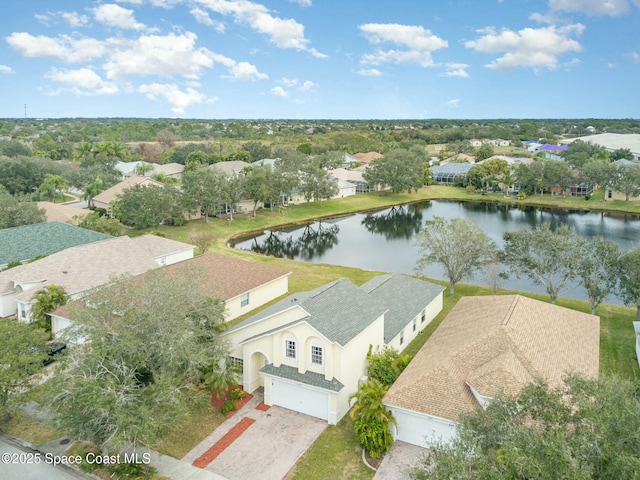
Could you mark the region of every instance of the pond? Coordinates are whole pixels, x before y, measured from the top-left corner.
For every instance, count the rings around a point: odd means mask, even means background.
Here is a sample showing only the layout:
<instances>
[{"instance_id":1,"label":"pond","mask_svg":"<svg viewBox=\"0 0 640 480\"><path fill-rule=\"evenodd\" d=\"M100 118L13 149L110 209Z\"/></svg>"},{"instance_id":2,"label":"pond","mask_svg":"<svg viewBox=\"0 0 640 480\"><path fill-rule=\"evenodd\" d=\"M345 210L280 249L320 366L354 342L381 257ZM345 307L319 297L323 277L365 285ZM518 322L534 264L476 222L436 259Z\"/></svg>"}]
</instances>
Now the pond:
<instances>
[{"instance_id":1,"label":"pond","mask_svg":"<svg viewBox=\"0 0 640 480\"><path fill-rule=\"evenodd\" d=\"M287 228L277 231L266 231L261 235L235 243L235 248L250 250L265 254L299 260L347 266L376 271L415 274L414 267L419 254L413 238L429 219L438 216L448 219L456 217L477 221L484 230L499 246L503 246L503 232L526 227L534 227L543 222L550 222L552 227L562 224L570 225L582 238L591 239L600 236L613 240L624 250L637 246L640 238L640 221L637 215L562 210L523 206L513 206L484 202L428 201L391 208L371 213L361 213L293 228ZM534 284L526 277L517 278L512 273L502 286L518 290L544 293L544 289ZM586 298L580 287L572 283L561 292L561 296L582 299ZM431 278L446 279L440 265L429 265L421 274ZM462 282L487 286L486 274L480 273ZM622 303L615 298L609 297L607 303Z\"/></svg>"}]
</instances>

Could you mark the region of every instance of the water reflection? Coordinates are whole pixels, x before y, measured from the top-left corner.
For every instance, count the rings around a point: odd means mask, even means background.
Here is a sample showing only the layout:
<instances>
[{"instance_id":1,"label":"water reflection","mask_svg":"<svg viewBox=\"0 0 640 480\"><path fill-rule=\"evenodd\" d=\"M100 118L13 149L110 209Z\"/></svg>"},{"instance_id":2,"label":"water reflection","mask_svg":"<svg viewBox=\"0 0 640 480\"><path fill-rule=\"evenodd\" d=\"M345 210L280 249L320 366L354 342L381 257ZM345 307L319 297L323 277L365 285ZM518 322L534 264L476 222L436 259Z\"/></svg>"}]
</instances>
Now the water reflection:
<instances>
[{"instance_id":1,"label":"water reflection","mask_svg":"<svg viewBox=\"0 0 640 480\"><path fill-rule=\"evenodd\" d=\"M254 237L253 240L251 250L263 254L278 257L292 259L312 260L315 257L323 254L338 244L338 234L340 230L338 225L334 224L327 227L320 222L309 224L303 228L301 233L294 237L287 231L268 231L260 237Z\"/></svg>"},{"instance_id":2,"label":"water reflection","mask_svg":"<svg viewBox=\"0 0 640 480\"><path fill-rule=\"evenodd\" d=\"M423 219L422 210L428 208L430 201L418 204L413 204L402 206L395 206L390 209L375 213L366 214L361 223L368 232L383 235L387 240L400 239L400 238L409 239L419 232L423 224Z\"/></svg>"},{"instance_id":3,"label":"water reflection","mask_svg":"<svg viewBox=\"0 0 640 480\"><path fill-rule=\"evenodd\" d=\"M260 236L237 243L235 247L286 258L348 266L383 272L415 273L414 267L419 254L413 237L427 221L438 215L447 219L458 217L477 221L488 235L501 247L504 232L525 227L533 228L543 222L549 222L554 227L563 224L573 227L580 236L589 240L601 236L615 241L623 251L637 246L640 235L640 221L637 215L560 210L523 206L512 206L490 203L443 201L431 201L365 214L358 214L329 221L318 222L277 232L266 232ZM513 274L504 286L511 289L544 293L541 287L534 285L526 276L518 279ZM585 298L582 289L571 283L562 291L562 297ZM445 279L441 266L431 264L423 273L426 277ZM484 285L488 284L482 271L475 277L462 281Z\"/></svg>"}]
</instances>

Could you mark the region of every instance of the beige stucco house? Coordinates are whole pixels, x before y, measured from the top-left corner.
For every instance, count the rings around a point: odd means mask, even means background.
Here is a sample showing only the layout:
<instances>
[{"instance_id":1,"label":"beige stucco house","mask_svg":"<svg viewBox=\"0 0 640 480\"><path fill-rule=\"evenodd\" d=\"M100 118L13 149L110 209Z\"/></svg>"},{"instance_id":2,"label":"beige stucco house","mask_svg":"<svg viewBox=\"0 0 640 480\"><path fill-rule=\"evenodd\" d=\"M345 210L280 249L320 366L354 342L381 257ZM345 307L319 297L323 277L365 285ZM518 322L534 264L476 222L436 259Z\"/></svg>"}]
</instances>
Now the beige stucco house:
<instances>
[{"instance_id":1,"label":"beige stucco house","mask_svg":"<svg viewBox=\"0 0 640 480\"><path fill-rule=\"evenodd\" d=\"M190 257L181 261L171 261L161 264L167 266L160 271L168 275L172 275L181 270L187 268L192 272L199 272L203 290L213 298L224 300L226 308L225 320L230 321L255 309L287 293L288 289L288 279L290 272L256 263L214 253L209 253L196 257ZM72 312L68 304L60 307L51 313L54 334L61 334L63 330L73 323ZM146 271L133 277L124 282L134 282L148 272ZM157 263L159 257L155 257Z\"/></svg>"},{"instance_id":2,"label":"beige stucco house","mask_svg":"<svg viewBox=\"0 0 640 480\"><path fill-rule=\"evenodd\" d=\"M224 334L231 344L231 361L242 368L244 389L250 393L260 387L264 387L264 400L267 405L277 405L326 420L334 425L349 411L349 396L357 390L359 381L365 374L367 352L370 346L379 347L387 345L402 349L441 311L443 287L403 275L384 275L375 278L360 287L345 278L335 281L312 291L293 294L233 327Z\"/></svg>"},{"instance_id":3,"label":"beige stucco house","mask_svg":"<svg viewBox=\"0 0 640 480\"><path fill-rule=\"evenodd\" d=\"M94 207L103 209L110 212L112 202L118 199L118 198L124 191L137 185L144 186L155 186L163 188L165 187L162 183L148 177L133 175L97 195L93 199L93 205Z\"/></svg>"},{"instance_id":4,"label":"beige stucco house","mask_svg":"<svg viewBox=\"0 0 640 480\"><path fill-rule=\"evenodd\" d=\"M34 297L43 288L52 284L63 287L71 298L78 298L93 289L111 282L118 277L139 275L149 270L181 261L192 257L195 246L152 235L146 235L137 238L119 237L73 247L52 254L42 259L0 272L0 316L4 317L16 315L19 321L30 321L30 311L35 302ZM69 325L52 319L52 328L54 336Z\"/></svg>"},{"instance_id":5,"label":"beige stucco house","mask_svg":"<svg viewBox=\"0 0 640 480\"><path fill-rule=\"evenodd\" d=\"M516 395L525 386L540 377L552 387L562 385L564 374L574 372L596 379L599 369L599 349L600 327L599 317L516 295L462 297L388 391L383 400L396 418L395 439L426 448L435 441L451 442L456 434L456 423L460 415L481 406L485 408L492 399L501 394Z\"/></svg>"}]
</instances>

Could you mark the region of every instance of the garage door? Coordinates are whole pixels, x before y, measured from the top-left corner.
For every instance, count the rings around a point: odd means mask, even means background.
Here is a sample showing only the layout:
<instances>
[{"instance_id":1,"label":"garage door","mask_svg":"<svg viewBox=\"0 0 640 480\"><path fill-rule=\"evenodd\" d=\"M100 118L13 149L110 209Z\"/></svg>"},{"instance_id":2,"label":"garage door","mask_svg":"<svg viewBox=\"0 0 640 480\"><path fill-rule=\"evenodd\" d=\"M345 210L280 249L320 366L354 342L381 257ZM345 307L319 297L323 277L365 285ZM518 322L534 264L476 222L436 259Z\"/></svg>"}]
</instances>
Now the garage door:
<instances>
[{"instance_id":1,"label":"garage door","mask_svg":"<svg viewBox=\"0 0 640 480\"><path fill-rule=\"evenodd\" d=\"M423 447L428 447L430 442L438 440L445 442L451 441L455 435L455 422L437 418L417 413L390 407L397 424L395 439Z\"/></svg>"},{"instance_id":2,"label":"garage door","mask_svg":"<svg viewBox=\"0 0 640 480\"><path fill-rule=\"evenodd\" d=\"M326 420L328 420L329 402L328 393L312 389L300 384L296 384L274 379L272 379L271 394L271 400L273 405L277 405L295 411Z\"/></svg>"}]
</instances>

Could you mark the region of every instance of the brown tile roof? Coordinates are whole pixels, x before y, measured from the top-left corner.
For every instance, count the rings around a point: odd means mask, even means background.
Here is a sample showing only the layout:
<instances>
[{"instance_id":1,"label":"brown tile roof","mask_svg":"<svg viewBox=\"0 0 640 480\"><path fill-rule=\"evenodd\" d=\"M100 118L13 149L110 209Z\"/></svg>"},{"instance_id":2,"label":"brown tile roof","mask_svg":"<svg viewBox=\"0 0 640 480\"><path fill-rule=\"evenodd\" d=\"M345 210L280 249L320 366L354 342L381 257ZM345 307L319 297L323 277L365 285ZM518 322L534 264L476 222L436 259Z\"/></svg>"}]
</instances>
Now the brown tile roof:
<instances>
[{"instance_id":1,"label":"brown tile roof","mask_svg":"<svg viewBox=\"0 0 640 480\"><path fill-rule=\"evenodd\" d=\"M139 184L143 186L155 185L161 187L165 186L161 183L148 177L138 176L132 176L95 196L93 200L107 205L112 201L117 199L117 196L121 194L125 190Z\"/></svg>"},{"instance_id":2,"label":"brown tile roof","mask_svg":"<svg viewBox=\"0 0 640 480\"><path fill-rule=\"evenodd\" d=\"M44 209L45 211L47 222L56 222L54 221L65 223L70 222L74 216L83 217L90 213L90 210L72 207L64 204L57 204L50 202L42 201L37 203L38 208Z\"/></svg>"},{"instance_id":3,"label":"brown tile roof","mask_svg":"<svg viewBox=\"0 0 640 480\"><path fill-rule=\"evenodd\" d=\"M535 378L544 378L552 387L561 384L563 375L568 372L578 372L591 377L597 377L599 366L599 342L600 330L598 317L516 295L462 298L418 353L384 397L386 404L454 420L462 413L471 411L478 404L469 385L482 396L493 397L501 392L514 395Z\"/></svg>"},{"instance_id":4,"label":"brown tile roof","mask_svg":"<svg viewBox=\"0 0 640 480\"><path fill-rule=\"evenodd\" d=\"M203 290L215 297L221 298L227 301L260 286L290 274L290 272L248 261L238 259L215 253L209 253L168 266L163 267L161 271L171 275L185 268L194 268L202 273L202 286ZM69 318L70 310L68 305L64 305L55 310L52 314L65 318ZM129 282L135 282L143 278L143 274L125 281Z\"/></svg>"},{"instance_id":5,"label":"brown tile roof","mask_svg":"<svg viewBox=\"0 0 640 480\"><path fill-rule=\"evenodd\" d=\"M204 269L203 279L205 291L216 292L225 300L229 300L260 286L289 274L287 271L252 262L214 253L208 253L164 268L168 272L177 271L188 266Z\"/></svg>"},{"instance_id":6,"label":"brown tile roof","mask_svg":"<svg viewBox=\"0 0 640 480\"><path fill-rule=\"evenodd\" d=\"M357 153L353 155L352 156L358 161L364 163L371 163L373 160L378 159L383 157L383 155L377 152L373 151L372 152L364 153Z\"/></svg>"}]
</instances>

